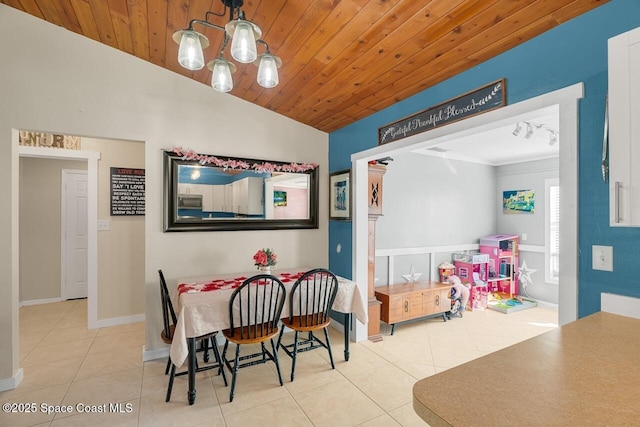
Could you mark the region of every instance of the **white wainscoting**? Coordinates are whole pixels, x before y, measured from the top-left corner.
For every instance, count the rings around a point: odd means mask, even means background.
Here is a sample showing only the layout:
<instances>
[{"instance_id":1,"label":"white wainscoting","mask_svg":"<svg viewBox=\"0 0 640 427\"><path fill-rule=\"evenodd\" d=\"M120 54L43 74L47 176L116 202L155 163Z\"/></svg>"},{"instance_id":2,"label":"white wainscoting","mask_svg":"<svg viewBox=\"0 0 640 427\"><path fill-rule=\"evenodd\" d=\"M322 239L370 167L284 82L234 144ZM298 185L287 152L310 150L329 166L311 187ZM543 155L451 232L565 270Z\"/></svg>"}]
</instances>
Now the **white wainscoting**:
<instances>
[{"instance_id":1,"label":"white wainscoting","mask_svg":"<svg viewBox=\"0 0 640 427\"><path fill-rule=\"evenodd\" d=\"M404 248L376 249L375 254L376 258L387 258L388 274L387 283L393 283L394 271L394 259L396 256L415 255L424 255L429 257L429 262L430 268L428 280L433 281L437 281L439 277L438 266L435 260L436 254L443 253L448 253L468 251L479 251L479 243L467 244L439 246Z\"/></svg>"},{"instance_id":2,"label":"white wainscoting","mask_svg":"<svg viewBox=\"0 0 640 427\"><path fill-rule=\"evenodd\" d=\"M386 258L387 262L387 283L393 283L394 271L394 259L396 256L417 255L423 255L428 256L430 268L428 280L433 281L437 281L439 277L438 268L435 259L437 254L470 251L479 251L479 243L473 243L471 244L466 244L439 246L403 248L376 249L375 254L375 258ZM519 252L526 252L545 253L545 246L532 245L518 245Z\"/></svg>"}]
</instances>

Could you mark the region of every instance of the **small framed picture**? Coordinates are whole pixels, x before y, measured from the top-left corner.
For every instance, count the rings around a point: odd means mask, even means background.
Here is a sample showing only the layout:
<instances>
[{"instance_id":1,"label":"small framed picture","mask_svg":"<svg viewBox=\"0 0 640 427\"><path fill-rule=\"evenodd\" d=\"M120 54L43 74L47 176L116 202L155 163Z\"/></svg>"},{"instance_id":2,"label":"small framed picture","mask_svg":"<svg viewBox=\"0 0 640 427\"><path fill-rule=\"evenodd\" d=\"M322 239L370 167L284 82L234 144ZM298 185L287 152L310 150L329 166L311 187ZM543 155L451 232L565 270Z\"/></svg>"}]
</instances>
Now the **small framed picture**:
<instances>
[{"instance_id":1,"label":"small framed picture","mask_svg":"<svg viewBox=\"0 0 640 427\"><path fill-rule=\"evenodd\" d=\"M330 201L329 205L330 209L329 216L329 220L351 221L351 188L350 184L351 178L351 169L337 172L331 173L329 179L330 193Z\"/></svg>"},{"instance_id":2,"label":"small framed picture","mask_svg":"<svg viewBox=\"0 0 640 427\"><path fill-rule=\"evenodd\" d=\"M274 192L273 190L274 201L274 205L275 207L282 206L287 206L287 192L285 191L275 190Z\"/></svg>"}]
</instances>

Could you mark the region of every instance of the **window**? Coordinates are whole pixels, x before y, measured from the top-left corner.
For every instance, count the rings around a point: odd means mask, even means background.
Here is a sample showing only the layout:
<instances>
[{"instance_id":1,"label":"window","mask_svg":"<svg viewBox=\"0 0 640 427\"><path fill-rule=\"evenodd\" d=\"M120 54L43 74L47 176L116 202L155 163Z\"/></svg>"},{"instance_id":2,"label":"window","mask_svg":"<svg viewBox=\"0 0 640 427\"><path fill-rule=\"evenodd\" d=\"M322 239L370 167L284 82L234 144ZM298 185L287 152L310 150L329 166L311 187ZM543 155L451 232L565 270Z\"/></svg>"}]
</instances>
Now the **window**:
<instances>
[{"instance_id":1,"label":"window","mask_svg":"<svg viewBox=\"0 0 640 427\"><path fill-rule=\"evenodd\" d=\"M545 202L546 207L545 218L545 279L546 283L559 284L559 238L560 234L559 197L559 181L557 178L545 180Z\"/></svg>"}]
</instances>

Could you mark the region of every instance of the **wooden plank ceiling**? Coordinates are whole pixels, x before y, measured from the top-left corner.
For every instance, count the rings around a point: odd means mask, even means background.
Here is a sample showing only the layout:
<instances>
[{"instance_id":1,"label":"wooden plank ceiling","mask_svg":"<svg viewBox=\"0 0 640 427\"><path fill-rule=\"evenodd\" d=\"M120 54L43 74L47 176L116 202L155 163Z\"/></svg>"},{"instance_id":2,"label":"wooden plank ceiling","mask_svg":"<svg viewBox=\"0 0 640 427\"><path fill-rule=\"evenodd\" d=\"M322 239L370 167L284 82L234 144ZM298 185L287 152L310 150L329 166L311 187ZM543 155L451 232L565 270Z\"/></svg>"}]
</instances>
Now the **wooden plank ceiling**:
<instances>
[{"instance_id":1,"label":"wooden plank ceiling","mask_svg":"<svg viewBox=\"0 0 640 427\"><path fill-rule=\"evenodd\" d=\"M326 132L331 132L383 109L522 43L564 22L603 4L609 0L245 0L243 8L247 17L261 27L264 39L283 62L279 86L265 90L255 82L257 68L252 64L239 64L231 94ZM177 44L171 39L174 31L187 28L190 19L204 19L206 11L223 12L222 0L0 0L0 2L200 82L209 86L211 73L207 68L194 72L183 69L177 62ZM219 52L223 32L196 26L196 30L204 33L212 44L205 51L205 62L213 59ZM223 26L229 18L218 18L212 22Z\"/></svg>"}]
</instances>

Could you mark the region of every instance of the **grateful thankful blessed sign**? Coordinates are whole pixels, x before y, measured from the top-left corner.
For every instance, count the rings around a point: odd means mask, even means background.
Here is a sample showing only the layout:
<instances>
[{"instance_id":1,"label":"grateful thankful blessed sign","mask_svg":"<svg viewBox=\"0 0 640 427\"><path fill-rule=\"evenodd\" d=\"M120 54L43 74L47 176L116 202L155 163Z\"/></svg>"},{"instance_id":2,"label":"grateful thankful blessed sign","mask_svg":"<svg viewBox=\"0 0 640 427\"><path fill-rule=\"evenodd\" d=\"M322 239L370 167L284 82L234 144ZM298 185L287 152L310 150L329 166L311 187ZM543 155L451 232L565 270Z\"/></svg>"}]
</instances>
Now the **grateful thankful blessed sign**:
<instances>
[{"instance_id":1,"label":"grateful thankful blessed sign","mask_svg":"<svg viewBox=\"0 0 640 427\"><path fill-rule=\"evenodd\" d=\"M506 105L505 79L502 79L438 105L422 111L393 123L378 128L379 145L388 143L430 130L440 126L495 109Z\"/></svg>"}]
</instances>

